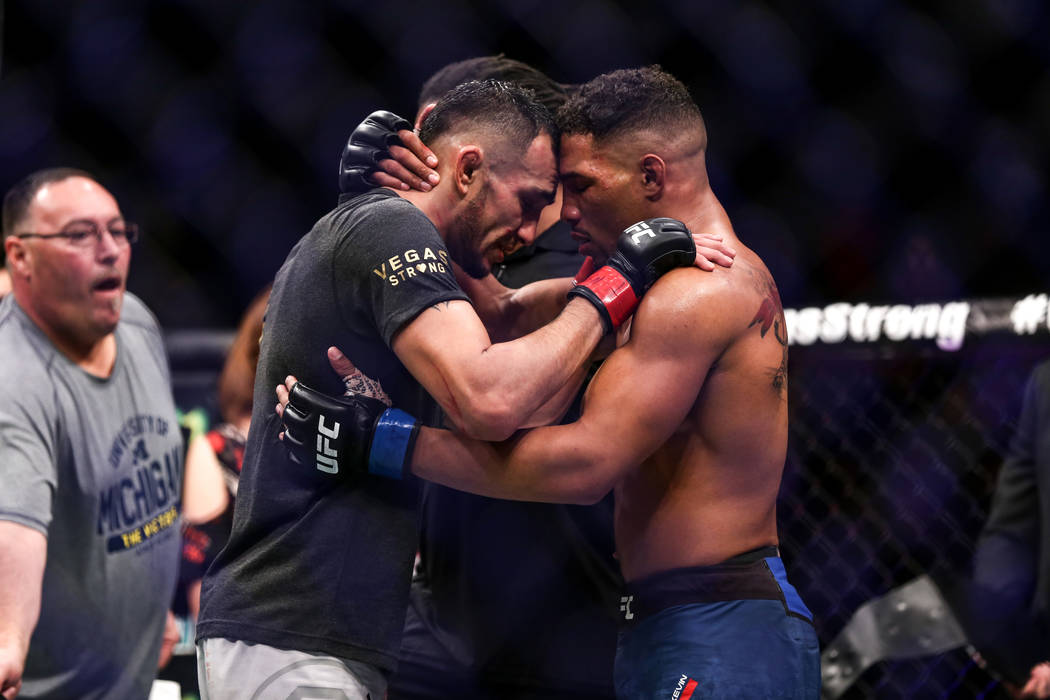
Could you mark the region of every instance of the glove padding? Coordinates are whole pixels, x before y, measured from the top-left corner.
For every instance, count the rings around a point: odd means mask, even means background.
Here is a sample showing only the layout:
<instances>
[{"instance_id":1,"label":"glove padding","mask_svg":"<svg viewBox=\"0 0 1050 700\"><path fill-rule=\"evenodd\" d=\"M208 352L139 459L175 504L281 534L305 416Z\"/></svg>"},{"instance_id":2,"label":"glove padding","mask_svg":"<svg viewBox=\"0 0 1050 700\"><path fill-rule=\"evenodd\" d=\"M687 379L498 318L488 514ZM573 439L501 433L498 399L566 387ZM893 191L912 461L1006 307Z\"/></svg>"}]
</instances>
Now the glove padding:
<instances>
[{"instance_id":1,"label":"glove padding","mask_svg":"<svg viewBox=\"0 0 1050 700\"><path fill-rule=\"evenodd\" d=\"M342 153L339 168L339 190L344 193L359 193L374 188L375 184L368 181L367 177L378 168L378 162L390 156L389 149L391 145L402 145L397 131L413 129L411 123L394 113L382 109L372 113L354 129Z\"/></svg>"},{"instance_id":2,"label":"glove padding","mask_svg":"<svg viewBox=\"0 0 1050 700\"><path fill-rule=\"evenodd\" d=\"M399 409L389 408L380 400L359 394L334 397L321 393L297 381L290 391L288 403L283 412L284 443L293 462L306 466L314 466L321 475L342 480L353 480L365 473L400 479L408 467L419 425L415 419Z\"/></svg>"},{"instance_id":3,"label":"glove padding","mask_svg":"<svg viewBox=\"0 0 1050 700\"><path fill-rule=\"evenodd\" d=\"M696 249L690 232L683 222L674 219L661 217L641 221L625 229L618 241L616 250L605 265L571 289L568 296L582 296L598 308L606 333L616 330L634 311L643 295L659 277L674 268L691 266L695 261Z\"/></svg>"}]
</instances>

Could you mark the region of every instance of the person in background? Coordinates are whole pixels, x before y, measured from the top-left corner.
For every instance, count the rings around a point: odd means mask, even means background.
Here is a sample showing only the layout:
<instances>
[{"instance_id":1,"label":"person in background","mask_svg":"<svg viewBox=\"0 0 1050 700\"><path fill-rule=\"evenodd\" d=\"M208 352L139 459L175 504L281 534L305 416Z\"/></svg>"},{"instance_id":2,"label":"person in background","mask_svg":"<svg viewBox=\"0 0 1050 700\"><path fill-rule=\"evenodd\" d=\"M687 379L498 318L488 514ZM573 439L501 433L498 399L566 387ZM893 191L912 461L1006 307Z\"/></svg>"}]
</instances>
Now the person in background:
<instances>
[{"instance_id":1,"label":"person in background","mask_svg":"<svg viewBox=\"0 0 1050 700\"><path fill-rule=\"evenodd\" d=\"M137 227L126 221L116 200L92 175L69 167L34 172L8 190L3 203L3 241L13 290L0 303L0 381L11 390L0 409L0 629L0 689L4 698L67 698L128 700L146 698L156 673L165 623L177 575L184 444L177 423L166 354L155 317L125 286Z\"/></svg>"},{"instance_id":2,"label":"person in background","mask_svg":"<svg viewBox=\"0 0 1050 700\"><path fill-rule=\"evenodd\" d=\"M1050 478L1050 361L1044 361L1032 371L1026 385L1017 430L1010 443L1007 457L1000 472L988 519L979 537L974 559L974 582L982 591L992 594L1004 617L1021 614L1023 620L1013 629L1033 628L1032 636L1042 639L1041 649L1025 649L1044 660L1031 666L1028 680L1017 692L1017 697L1050 698L1050 623Z\"/></svg>"}]
</instances>

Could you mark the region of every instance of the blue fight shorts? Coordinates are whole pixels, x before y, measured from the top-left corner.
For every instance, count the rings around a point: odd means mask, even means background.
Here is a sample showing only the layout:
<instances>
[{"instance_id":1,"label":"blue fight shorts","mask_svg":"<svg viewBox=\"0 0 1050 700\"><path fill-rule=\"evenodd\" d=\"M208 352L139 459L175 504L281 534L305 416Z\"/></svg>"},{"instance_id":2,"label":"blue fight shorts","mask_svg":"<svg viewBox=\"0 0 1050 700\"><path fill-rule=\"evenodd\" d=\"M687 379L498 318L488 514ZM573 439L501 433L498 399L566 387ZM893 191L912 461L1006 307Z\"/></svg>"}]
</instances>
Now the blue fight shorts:
<instances>
[{"instance_id":1,"label":"blue fight shorts","mask_svg":"<svg viewBox=\"0 0 1050 700\"><path fill-rule=\"evenodd\" d=\"M628 584L620 606L621 628L615 664L615 693L620 700L647 700L751 699L783 698L818 700L820 696L820 664L819 647L810 612L789 582L775 546L750 551L714 566L684 568L659 573Z\"/></svg>"}]
</instances>

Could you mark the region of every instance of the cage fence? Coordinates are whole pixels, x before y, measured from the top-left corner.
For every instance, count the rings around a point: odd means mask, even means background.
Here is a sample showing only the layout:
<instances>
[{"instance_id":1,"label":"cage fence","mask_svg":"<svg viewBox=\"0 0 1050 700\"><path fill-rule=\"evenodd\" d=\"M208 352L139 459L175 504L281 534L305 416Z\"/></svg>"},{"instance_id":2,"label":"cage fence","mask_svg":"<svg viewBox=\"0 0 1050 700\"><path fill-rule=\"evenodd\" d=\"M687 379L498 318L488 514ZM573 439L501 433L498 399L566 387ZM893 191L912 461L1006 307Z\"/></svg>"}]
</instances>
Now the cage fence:
<instances>
[{"instance_id":1,"label":"cage fence","mask_svg":"<svg viewBox=\"0 0 1050 700\"><path fill-rule=\"evenodd\" d=\"M914 310L938 305L900 307L891 323L891 307L853 306L846 309L829 307L787 312L791 346L789 399L791 416L788 456L778 507L781 547L792 580L813 612L822 647L839 633L859 606L927 572L968 572L1001 465L1019 414L1024 385L1033 367L1050 356L1045 294L1020 299L955 302L955 318L946 325L929 312L917 322ZM862 698L1007 698L1006 690L961 647L945 653L873 664L840 697L855 700Z\"/></svg>"}]
</instances>

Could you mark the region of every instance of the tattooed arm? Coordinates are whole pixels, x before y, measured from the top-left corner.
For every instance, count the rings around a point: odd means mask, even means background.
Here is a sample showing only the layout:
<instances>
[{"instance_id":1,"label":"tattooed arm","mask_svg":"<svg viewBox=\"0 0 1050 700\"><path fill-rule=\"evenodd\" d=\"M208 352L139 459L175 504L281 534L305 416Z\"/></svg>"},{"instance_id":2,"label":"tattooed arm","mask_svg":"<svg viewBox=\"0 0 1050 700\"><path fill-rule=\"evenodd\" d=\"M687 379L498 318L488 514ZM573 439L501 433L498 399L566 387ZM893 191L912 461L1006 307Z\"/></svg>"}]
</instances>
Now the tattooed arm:
<instances>
[{"instance_id":1,"label":"tattooed arm","mask_svg":"<svg viewBox=\"0 0 1050 700\"><path fill-rule=\"evenodd\" d=\"M744 268L750 277L754 290L760 298L759 307L747 328L757 328L762 338L770 334L780 348L780 363L770 373L770 382L775 391L782 395L786 394L787 382L788 348L789 343L783 309L778 290L770 273L764 267L760 268L749 265Z\"/></svg>"}]
</instances>

